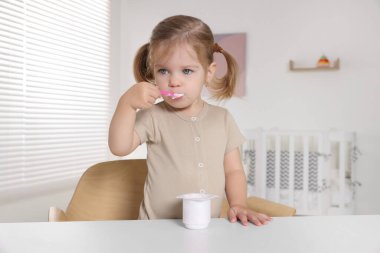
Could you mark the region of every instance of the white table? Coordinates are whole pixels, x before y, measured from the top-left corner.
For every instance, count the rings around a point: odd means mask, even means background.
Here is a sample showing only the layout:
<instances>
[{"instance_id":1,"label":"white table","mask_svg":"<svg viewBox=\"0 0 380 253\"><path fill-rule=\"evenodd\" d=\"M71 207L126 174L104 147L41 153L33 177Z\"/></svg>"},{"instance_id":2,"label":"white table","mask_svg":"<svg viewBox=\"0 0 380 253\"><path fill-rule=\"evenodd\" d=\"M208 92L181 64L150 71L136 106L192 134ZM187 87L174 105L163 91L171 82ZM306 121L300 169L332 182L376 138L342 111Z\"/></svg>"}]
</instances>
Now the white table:
<instances>
[{"instance_id":1,"label":"white table","mask_svg":"<svg viewBox=\"0 0 380 253\"><path fill-rule=\"evenodd\" d=\"M274 218L270 225L258 227L251 225L245 228L239 224L233 224L224 219L213 219L206 230L189 230L184 228L180 220L123 221L83 222L43 223L0 223L0 253L26 252L50 253L57 252L87 252L91 253L102 252L114 253L119 252L168 252L221 253L226 252L230 253L255 252L260 253L271 252L310 253L314 252L323 253L331 252L338 253L358 252L373 253L380 253L380 215L370 215L366 216L340 216L306 217Z\"/></svg>"}]
</instances>

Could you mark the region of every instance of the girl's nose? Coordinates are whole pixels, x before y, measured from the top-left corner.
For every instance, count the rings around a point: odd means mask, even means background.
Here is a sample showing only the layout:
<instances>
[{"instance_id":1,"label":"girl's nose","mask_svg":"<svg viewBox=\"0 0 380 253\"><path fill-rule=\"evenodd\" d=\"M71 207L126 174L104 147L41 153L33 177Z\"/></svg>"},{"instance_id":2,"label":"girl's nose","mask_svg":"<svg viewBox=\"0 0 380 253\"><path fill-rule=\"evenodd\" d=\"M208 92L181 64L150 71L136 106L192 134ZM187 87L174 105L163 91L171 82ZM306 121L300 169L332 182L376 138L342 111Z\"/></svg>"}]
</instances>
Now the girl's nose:
<instances>
[{"instance_id":1,"label":"girl's nose","mask_svg":"<svg viewBox=\"0 0 380 253\"><path fill-rule=\"evenodd\" d=\"M179 87L179 84L171 82L169 82L169 87L174 88L175 87Z\"/></svg>"},{"instance_id":2,"label":"girl's nose","mask_svg":"<svg viewBox=\"0 0 380 253\"><path fill-rule=\"evenodd\" d=\"M180 83L178 78L177 78L173 75L172 75L169 80L169 87L171 87L171 88L180 86Z\"/></svg>"}]
</instances>

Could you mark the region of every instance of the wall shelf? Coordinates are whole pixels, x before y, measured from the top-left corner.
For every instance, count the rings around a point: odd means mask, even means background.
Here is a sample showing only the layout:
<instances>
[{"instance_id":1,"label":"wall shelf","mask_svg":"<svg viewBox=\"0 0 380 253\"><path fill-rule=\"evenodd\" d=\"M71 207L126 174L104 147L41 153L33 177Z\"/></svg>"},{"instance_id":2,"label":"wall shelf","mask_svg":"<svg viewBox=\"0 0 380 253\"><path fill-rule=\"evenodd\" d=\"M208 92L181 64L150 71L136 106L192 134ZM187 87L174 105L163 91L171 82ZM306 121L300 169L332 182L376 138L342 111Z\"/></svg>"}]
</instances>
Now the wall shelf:
<instances>
[{"instance_id":1,"label":"wall shelf","mask_svg":"<svg viewBox=\"0 0 380 253\"><path fill-rule=\"evenodd\" d=\"M330 71L339 70L340 68L340 61L338 57L333 63L331 66L326 66L308 67L295 67L294 65L294 61L290 60L289 63L289 70L292 71Z\"/></svg>"}]
</instances>

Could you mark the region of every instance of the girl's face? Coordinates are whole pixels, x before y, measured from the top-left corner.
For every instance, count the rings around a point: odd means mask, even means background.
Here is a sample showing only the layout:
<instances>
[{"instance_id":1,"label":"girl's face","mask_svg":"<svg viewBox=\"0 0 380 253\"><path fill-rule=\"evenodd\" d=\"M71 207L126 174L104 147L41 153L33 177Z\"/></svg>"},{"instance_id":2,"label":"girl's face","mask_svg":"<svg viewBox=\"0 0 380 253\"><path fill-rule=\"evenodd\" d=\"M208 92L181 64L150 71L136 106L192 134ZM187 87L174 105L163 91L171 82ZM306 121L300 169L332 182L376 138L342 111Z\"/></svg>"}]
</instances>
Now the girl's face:
<instances>
[{"instance_id":1,"label":"girl's face","mask_svg":"<svg viewBox=\"0 0 380 253\"><path fill-rule=\"evenodd\" d=\"M165 102L172 106L172 107L190 115L199 112L203 105L201 98L202 89L204 84L211 81L215 72L216 64L214 63L210 64L206 69L204 69L193 48L189 44L184 43L174 45L174 48L168 50L167 47L160 47L154 58L155 59L153 67L155 82L159 89L184 94L182 97L175 99L169 97L163 96Z\"/></svg>"}]
</instances>

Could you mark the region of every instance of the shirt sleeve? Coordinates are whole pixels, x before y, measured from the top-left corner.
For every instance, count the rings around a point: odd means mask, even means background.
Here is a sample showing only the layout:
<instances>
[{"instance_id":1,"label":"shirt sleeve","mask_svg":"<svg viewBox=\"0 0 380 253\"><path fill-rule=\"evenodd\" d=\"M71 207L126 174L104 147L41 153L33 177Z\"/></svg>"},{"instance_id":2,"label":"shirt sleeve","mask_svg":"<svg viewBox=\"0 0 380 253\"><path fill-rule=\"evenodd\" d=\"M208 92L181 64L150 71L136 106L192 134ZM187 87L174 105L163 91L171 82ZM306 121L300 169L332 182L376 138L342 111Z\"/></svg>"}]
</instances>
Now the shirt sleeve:
<instances>
[{"instance_id":1,"label":"shirt sleeve","mask_svg":"<svg viewBox=\"0 0 380 253\"><path fill-rule=\"evenodd\" d=\"M245 142L245 138L242 134L235 121L231 114L227 111L226 115L226 119L225 126L226 124L227 143L225 153L227 153L238 147L239 147Z\"/></svg>"},{"instance_id":2,"label":"shirt sleeve","mask_svg":"<svg viewBox=\"0 0 380 253\"><path fill-rule=\"evenodd\" d=\"M153 117L150 110L148 109L142 109L144 110L139 110L136 115L135 130L136 134L139 136L140 140L140 144L154 140L155 133L154 128Z\"/></svg>"}]
</instances>

